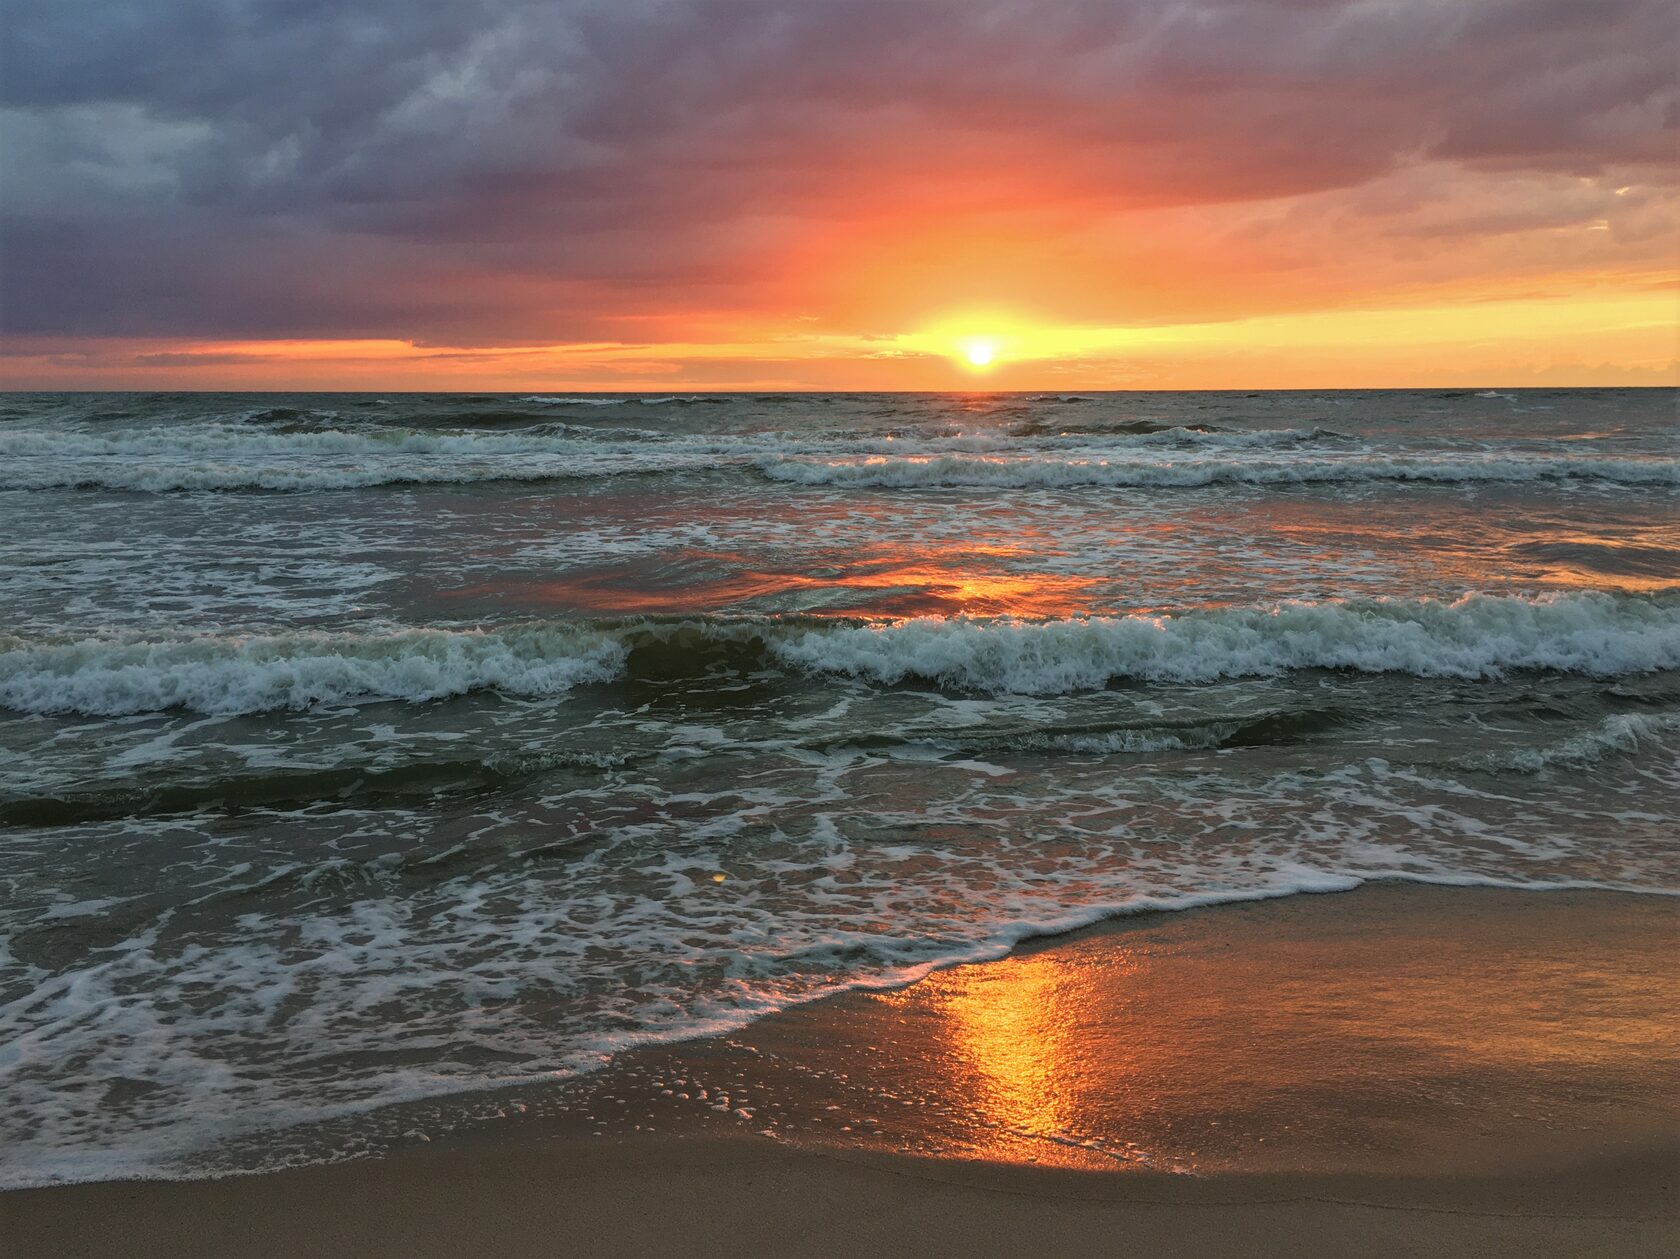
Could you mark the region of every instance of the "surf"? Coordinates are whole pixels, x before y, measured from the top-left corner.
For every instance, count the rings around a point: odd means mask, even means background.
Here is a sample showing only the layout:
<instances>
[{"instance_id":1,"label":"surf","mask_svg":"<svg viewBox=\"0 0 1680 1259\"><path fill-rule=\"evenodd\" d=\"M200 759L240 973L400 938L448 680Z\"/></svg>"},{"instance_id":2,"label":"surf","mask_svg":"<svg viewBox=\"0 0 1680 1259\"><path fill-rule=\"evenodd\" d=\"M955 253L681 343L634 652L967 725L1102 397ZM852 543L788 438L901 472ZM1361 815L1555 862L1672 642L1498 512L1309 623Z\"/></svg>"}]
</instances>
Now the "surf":
<instances>
[{"instance_id":1,"label":"surf","mask_svg":"<svg viewBox=\"0 0 1680 1259\"><path fill-rule=\"evenodd\" d=\"M482 628L417 627L376 632L94 637L62 642L0 638L0 709L109 716L176 710L222 715L385 701L428 703L486 689L534 697L629 677L674 679L718 672L745 675L768 668L853 679L879 686L917 683L975 693L1055 695L1131 682L1195 683L1317 669L1436 678L1488 679L1516 669L1610 677L1680 668L1680 597L1573 592L1526 595L1467 594L1456 600L1374 598L1055 619L924 617L890 620L730 617L539 623Z\"/></svg>"}]
</instances>

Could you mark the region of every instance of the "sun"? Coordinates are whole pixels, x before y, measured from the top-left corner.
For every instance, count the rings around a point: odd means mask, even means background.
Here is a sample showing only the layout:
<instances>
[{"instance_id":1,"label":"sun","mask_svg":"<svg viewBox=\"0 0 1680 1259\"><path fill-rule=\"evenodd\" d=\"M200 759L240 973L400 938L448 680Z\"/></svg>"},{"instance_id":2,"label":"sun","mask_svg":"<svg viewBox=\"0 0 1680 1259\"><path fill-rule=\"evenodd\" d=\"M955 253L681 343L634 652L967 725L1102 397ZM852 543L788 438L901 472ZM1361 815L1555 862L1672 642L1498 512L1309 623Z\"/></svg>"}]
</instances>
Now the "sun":
<instances>
[{"instance_id":1,"label":"sun","mask_svg":"<svg viewBox=\"0 0 1680 1259\"><path fill-rule=\"evenodd\" d=\"M989 338L969 338L961 344L962 353L968 364L975 368L985 368L993 364L997 355L997 344Z\"/></svg>"}]
</instances>

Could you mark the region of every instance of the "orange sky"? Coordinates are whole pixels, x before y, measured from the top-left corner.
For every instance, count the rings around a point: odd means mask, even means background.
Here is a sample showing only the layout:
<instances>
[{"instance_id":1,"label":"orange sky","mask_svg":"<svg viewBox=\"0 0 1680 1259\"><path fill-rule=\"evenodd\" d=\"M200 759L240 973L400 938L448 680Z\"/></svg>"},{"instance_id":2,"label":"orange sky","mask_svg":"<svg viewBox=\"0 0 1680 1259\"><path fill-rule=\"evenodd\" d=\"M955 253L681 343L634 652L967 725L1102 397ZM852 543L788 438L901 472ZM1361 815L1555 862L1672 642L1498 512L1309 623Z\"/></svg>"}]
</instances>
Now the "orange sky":
<instances>
[{"instance_id":1,"label":"orange sky","mask_svg":"<svg viewBox=\"0 0 1680 1259\"><path fill-rule=\"evenodd\" d=\"M55 33L46 7L16 24L38 54L4 89L0 381L12 388L499 390L1262 388L1680 383L1680 239L1672 21L1645 0L1570 3L1317 0L788 4L619 5L498 0L453 17L370 2L352 30L324 6L281 25L207 31L109 3L124 22ZM198 68L190 82L166 74L172 57Z\"/></svg>"},{"instance_id":2,"label":"orange sky","mask_svg":"<svg viewBox=\"0 0 1680 1259\"><path fill-rule=\"evenodd\" d=\"M22 388L584 391L942 389L1016 390L1538 386L1680 384L1680 322L1675 289L1663 287L1648 291L1588 293L1575 297L1490 297L1464 302L1321 310L1207 322L1113 327L1062 325L985 307L928 320L912 332L889 334L826 333L801 320L784 329L743 328L738 339L497 347L428 346L388 339L219 341L129 340L56 345L9 359L8 385Z\"/></svg>"}]
</instances>

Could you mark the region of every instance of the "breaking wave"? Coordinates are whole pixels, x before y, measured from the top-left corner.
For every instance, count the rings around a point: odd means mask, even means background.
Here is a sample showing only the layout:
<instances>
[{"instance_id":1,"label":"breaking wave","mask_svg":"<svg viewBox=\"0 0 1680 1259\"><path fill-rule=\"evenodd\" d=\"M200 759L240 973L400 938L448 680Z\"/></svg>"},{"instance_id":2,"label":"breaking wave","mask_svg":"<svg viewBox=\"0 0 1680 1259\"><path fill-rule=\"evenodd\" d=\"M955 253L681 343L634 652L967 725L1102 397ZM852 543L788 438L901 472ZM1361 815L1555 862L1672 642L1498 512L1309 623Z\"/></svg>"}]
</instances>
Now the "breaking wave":
<instances>
[{"instance_id":1,"label":"breaking wave","mask_svg":"<svg viewBox=\"0 0 1680 1259\"><path fill-rule=\"evenodd\" d=\"M1353 438L1324 426L1240 429L1200 424L1174 424L1140 419L1065 427L1038 419L1009 429L1009 438L1059 439L1052 453L1066 459L1103 458L1103 446L1255 449L1296 447L1322 444L1345 447ZM1012 442L997 439L990 454L1008 454ZM1075 443L1082 440L1094 447L1089 453L1079 450Z\"/></svg>"},{"instance_id":2,"label":"breaking wave","mask_svg":"<svg viewBox=\"0 0 1680 1259\"><path fill-rule=\"evenodd\" d=\"M341 466L151 465L18 469L0 470L0 489L109 489L148 492L258 490L292 492L363 488L384 485L430 485L470 483L563 481L609 476L680 472L714 467L718 460L700 456L663 458L620 454L587 460L549 454L477 464L415 461Z\"/></svg>"},{"instance_id":3,"label":"breaking wave","mask_svg":"<svg viewBox=\"0 0 1680 1259\"><path fill-rule=\"evenodd\" d=\"M567 405L590 406L618 406L631 404L633 400L614 397L581 397L542 395L525 395L516 400L521 402L549 406Z\"/></svg>"},{"instance_id":4,"label":"breaking wave","mask_svg":"<svg viewBox=\"0 0 1680 1259\"><path fill-rule=\"evenodd\" d=\"M1541 457L1450 457L1360 456L1316 458L1142 460L1038 455L1017 457L942 454L896 458L876 456L843 460L780 458L759 461L760 470L770 479L799 484L890 488L980 487L1013 488L1103 486L1126 487L1196 487L1214 484L1300 484L1326 482L1521 482L1587 480L1634 485L1680 485L1680 459L1564 459Z\"/></svg>"},{"instance_id":5,"label":"breaking wave","mask_svg":"<svg viewBox=\"0 0 1680 1259\"><path fill-rule=\"evenodd\" d=\"M259 490L285 492L325 491L387 485L567 481L611 476L672 474L752 465L754 460L877 457L902 451L932 457L954 453L1030 452L1043 447L1012 436L983 433L956 433L901 442L889 437L840 437L774 432L684 438L640 428L597 429L545 421L509 432L394 429L354 431L336 428L266 431L243 424L153 428L116 436L31 430L0 434L0 489L27 490L97 488L142 492ZM1240 444L1294 439L1291 430L1198 437ZM1080 446L1074 451L1097 459L1103 451Z\"/></svg>"},{"instance_id":6,"label":"breaking wave","mask_svg":"<svg viewBox=\"0 0 1680 1259\"><path fill-rule=\"evenodd\" d=\"M619 671L625 647L608 636L560 627L522 627L491 632L416 629L386 634L289 634L260 637L202 636L172 640L92 639L60 644L35 644L0 638L0 707L35 713L71 712L109 716L179 709L221 715L383 700L426 701L492 688L522 695L555 694L582 682L607 680Z\"/></svg>"},{"instance_id":7,"label":"breaking wave","mask_svg":"<svg viewBox=\"0 0 1680 1259\"><path fill-rule=\"evenodd\" d=\"M154 492L186 490L325 490L378 485L557 480L702 469L741 459L761 448L728 441L678 445L658 443L659 435L631 430L608 435L624 440L602 440L599 434L583 437L567 425L546 424L537 429L509 433L433 432L398 429L360 433L335 429L305 432L265 432L225 425L154 429L116 437L32 431L0 434L0 489L33 489L93 487Z\"/></svg>"},{"instance_id":8,"label":"breaking wave","mask_svg":"<svg viewBox=\"0 0 1680 1259\"><path fill-rule=\"evenodd\" d=\"M528 395L517 399L522 402L543 405L641 406L692 405L720 405L735 401L732 395L627 396L623 397L534 395Z\"/></svg>"},{"instance_id":9,"label":"breaking wave","mask_svg":"<svg viewBox=\"0 0 1680 1259\"><path fill-rule=\"evenodd\" d=\"M915 677L980 691L1049 694L1096 688L1119 679L1198 682L1311 668L1479 679L1510 669L1552 670L1602 676L1680 667L1680 602L1573 593L1538 597L1471 595L1450 603L1432 600L1357 600L1194 612L1162 617L1134 616L1037 622L921 618L883 627L860 626L803 635L777 646L778 657L809 668L857 676L888 685Z\"/></svg>"},{"instance_id":10,"label":"breaking wave","mask_svg":"<svg viewBox=\"0 0 1680 1259\"><path fill-rule=\"evenodd\" d=\"M430 432L410 429L270 431L244 426L220 424L191 427L160 427L111 436L83 433L28 430L0 434L0 459L29 459L240 458L430 455L435 456L525 454L565 450L580 443L566 437L566 426L547 426L535 433Z\"/></svg>"},{"instance_id":11,"label":"breaking wave","mask_svg":"<svg viewBox=\"0 0 1680 1259\"><path fill-rule=\"evenodd\" d=\"M509 431L321 428L266 430L248 424L150 428L118 435L30 430L0 433L0 489L103 488L146 492L247 490L304 491L389 485L572 480L632 474L652 475L753 467L773 481L811 486L913 488L1197 487L1218 484L1286 485L1326 482L1594 482L1633 485L1680 485L1680 460L1667 458L1566 458L1462 453L1382 456L1342 449L1348 438L1322 427L1233 430L1138 421L1086 429L885 434L768 431L702 436L544 421Z\"/></svg>"},{"instance_id":12,"label":"breaking wave","mask_svg":"<svg viewBox=\"0 0 1680 1259\"><path fill-rule=\"evenodd\" d=\"M539 696L624 677L671 678L779 667L888 685L914 681L980 693L1056 694L1095 689L1123 680L1187 683L1318 668L1445 678L1486 678L1517 668L1609 676L1680 668L1680 599L1572 592L1539 596L1468 595L1456 601L1373 599L1046 621L928 618L866 623L806 619L536 624L488 630L415 629L379 634L301 633L261 637L97 638L59 644L0 638L0 706L20 712L119 715L178 709L224 715L379 701L423 702L484 690Z\"/></svg>"}]
</instances>

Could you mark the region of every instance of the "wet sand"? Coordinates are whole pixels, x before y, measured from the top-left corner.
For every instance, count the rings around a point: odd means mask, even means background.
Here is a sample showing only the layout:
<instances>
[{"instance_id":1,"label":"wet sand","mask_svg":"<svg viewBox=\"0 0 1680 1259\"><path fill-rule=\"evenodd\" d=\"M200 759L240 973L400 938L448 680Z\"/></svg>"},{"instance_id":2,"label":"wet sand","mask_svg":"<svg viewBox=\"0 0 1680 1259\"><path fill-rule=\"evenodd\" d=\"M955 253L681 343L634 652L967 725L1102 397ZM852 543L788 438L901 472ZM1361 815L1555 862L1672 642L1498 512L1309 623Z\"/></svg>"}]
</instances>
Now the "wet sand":
<instances>
[{"instance_id":1,"label":"wet sand","mask_svg":"<svg viewBox=\"0 0 1680 1259\"><path fill-rule=\"evenodd\" d=\"M247 1177L60 1187L0 1194L0 1231L11 1254L34 1255L895 1255L1115 1254L1180 1255L1631 1255L1672 1253L1680 1243L1680 907L1672 898L1380 885L1358 891L1123 920L1023 949L998 962L949 970L898 992L849 995L776 1015L731 1036L626 1053L588 1081L500 1094L486 1120L464 1125L439 1107L398 1115L384 1157Z\"/></svg>"}]
</instances>

